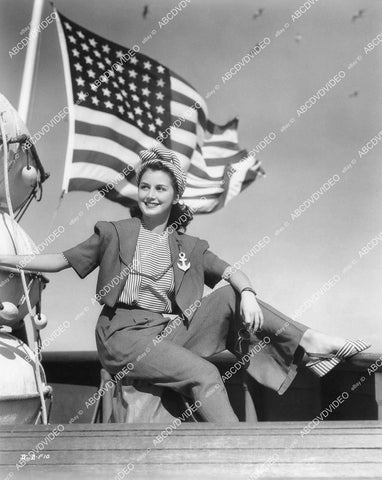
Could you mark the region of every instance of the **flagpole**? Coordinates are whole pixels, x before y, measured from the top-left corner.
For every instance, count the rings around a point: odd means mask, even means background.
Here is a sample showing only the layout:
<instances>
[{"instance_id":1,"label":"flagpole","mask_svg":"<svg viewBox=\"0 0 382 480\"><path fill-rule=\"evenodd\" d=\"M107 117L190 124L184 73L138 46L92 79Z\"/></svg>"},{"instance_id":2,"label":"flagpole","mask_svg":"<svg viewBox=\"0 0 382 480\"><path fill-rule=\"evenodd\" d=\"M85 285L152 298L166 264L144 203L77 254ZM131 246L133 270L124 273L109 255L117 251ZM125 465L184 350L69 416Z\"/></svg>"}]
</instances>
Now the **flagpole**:
<instances>
[{"instance_id":1,"label":"flagpole","mask_svg":"<svg viewBox=\"0 0 382 480\"><path fill-rule=\"evenodd\" d=\"M70 178L70 173L73 156L75 131L74 110L74 103L71 74L70 69L70 63L68 54L63 26L60 18L56 9L54 8L56 15L56 24L60 48L62 56L65 84L67 97L67 106L69 110L68 121L68 139L65 162L62 186L62 192L60 198L61 201L63 197L68 191L68 187Z\"/></svg>"},{"instance_id":2,"label":"flagpole","mask_svg":"<svg viewBox=\"0 0 382 480\"><path fill-rule=\"evenodd\" d=\"M37 29L41 21L42 13L44 5L44 0L34 0L34 2L31 20L29 34L29 38L24 68L21 88L18 108L18 112L23 121L27 124L32 89L33 85L33 78L37 52L38 42L38 34L31 32L37 32Z\"/></svg>"}]
</instances>

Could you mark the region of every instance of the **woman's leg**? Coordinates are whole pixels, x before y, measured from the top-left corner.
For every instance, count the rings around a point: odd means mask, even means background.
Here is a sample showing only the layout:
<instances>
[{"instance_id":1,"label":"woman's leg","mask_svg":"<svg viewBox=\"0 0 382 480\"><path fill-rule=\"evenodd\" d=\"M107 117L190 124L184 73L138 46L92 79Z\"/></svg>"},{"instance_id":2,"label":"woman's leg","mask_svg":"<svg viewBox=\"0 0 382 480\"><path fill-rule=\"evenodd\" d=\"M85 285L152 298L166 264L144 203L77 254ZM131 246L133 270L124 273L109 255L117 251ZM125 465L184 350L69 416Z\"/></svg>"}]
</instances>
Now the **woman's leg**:
<instances>
[{"instance_id":1,"label":"woman's leg","mask_svg":"<svg viewBox=\"0 0 382 480\"><path fill-rule=\"evenodd\" d=\"M297 353L302 356L303 352L299 348L300 341L307 327L291 319L264 302L258 300L264 314L264 328L262 332L252 336L247 346L250 354L247 371L260 383L277 391L280 395L287 389L296 374L297 366L294 362ZM232 286L228 285L214 291L202 299L201 305L196 311L188 329L183 328L175 331L167 338L180 345L203 357L208 357L227 348L237 356L240 356L236 350L238 335L238 330L244 326L240 313L240 296Z\"/></svg>"},{"instance_id":2,"label":"woman's leg","mask_svg":"<svg viewBox=\"0 0 382 480\"><path fill-rule=\"evenodd\" d=\"M363 341L348 342L344 339L319 332L293 320L263 301L258 299L259 304L264 314L264 323L263 330L255 335L247 343L247 347L250 357L248 371L258 382L283 394L289 386L297 373L297 364L302 362L304 352L320 354L331 354L340 353L346 357L353 355L368 347ZM239 329L245 326L240 314L240 295L228 284L204 297L191 322L187 338L181 344L202 356L208 356L226 348L238 355L236 348ZM330 361L329 367L318 368L319 372L314 371L321 376L335 366L340 360Z\"/></svg>"},{"instance_id":3,"label":"woman's leg","mask_svg":"<svg viewBox=\"0 0 382 480\"><path fill-rule=\"evenodd\" d=\"M143 324L141 312L135 313L130 310L117 309L113 310L104 309L99 318L96 331L96 340L101 362L110 373L115 374L128 364L134 365L128 373L129 378L144 380L155 385L170 388L193 400L204 420L212 422L238 422L238 418L233 411L228 399L227 393L218 370L214 365L187 349L168 340L164 337L158 337L164 326L155 324L156 313L152 315L154 321L150 327L150 312L146 311L147 323ZM114 325L126 326L114 331L110 335L107 326L112 319Z\"/></svg>"}]
</instances>

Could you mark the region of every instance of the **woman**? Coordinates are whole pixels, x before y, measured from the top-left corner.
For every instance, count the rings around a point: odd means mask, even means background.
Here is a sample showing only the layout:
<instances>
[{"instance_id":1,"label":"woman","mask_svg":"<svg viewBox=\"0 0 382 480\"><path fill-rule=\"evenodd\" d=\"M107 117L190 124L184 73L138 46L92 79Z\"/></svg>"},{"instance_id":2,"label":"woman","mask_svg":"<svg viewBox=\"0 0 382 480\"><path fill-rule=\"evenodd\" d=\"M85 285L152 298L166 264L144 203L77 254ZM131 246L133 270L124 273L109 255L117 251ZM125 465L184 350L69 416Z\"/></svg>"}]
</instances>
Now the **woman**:
<instances>
[{"instance_id":1,"label":"woman","mask_svg":"<svg viewBox=\"0 0 382 480\"><path fill-rule=\"evenodd\" d=\"M138 209L132 212L132 218L113 222L99 221L95 226L93 235L82 243L61 253L40 255L28 263L28 269L44 272L60 271L71 266L82 279L99 265L96 300L103 306L96 328L96 341L101 363L112 374L118 373L128 364L133 364L128 377L143 380L155 385L171 388L199 404L198 412L204 420L215 422L237 422L238 418L232 410L222 379L216 367L204 359L227 348L240 359L246 351L250 352L247 370L256 380L281 394L288 388L296 373L296 362L305 352L314 358L306 365L321 377L342 360L369 347L362 341L350 342L318 332L290 319L256 297L249 278L241 271L231 272L230 265L211 252L207 241L183 233L193 216L188 207L179 203L186 186L186 176L176 155L159 147L140 152L141 164L137 173L138 197ZM212 288L224 277L229 284L202 298L204 283ZM23 260L23 256L0 256L0 265L15 266Z\"/></svg>"}]
</instances>

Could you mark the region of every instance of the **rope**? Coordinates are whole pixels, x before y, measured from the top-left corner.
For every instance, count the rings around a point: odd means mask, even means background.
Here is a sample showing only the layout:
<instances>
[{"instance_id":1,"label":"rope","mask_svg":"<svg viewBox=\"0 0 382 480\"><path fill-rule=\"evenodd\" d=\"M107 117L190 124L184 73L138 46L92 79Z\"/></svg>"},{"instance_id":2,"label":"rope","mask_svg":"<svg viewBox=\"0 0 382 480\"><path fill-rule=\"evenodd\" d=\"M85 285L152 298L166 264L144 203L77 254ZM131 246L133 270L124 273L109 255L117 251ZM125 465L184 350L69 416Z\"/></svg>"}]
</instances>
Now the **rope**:
<instances>
[{"instance_id":1,"label":"rope","mask_svg":"<svg viewBox=\"0 0 382 480\"><path fill-rule=\"evenodd\" d=\"M56 207L52 215L51 221L49 226L47 230L48 232L48 233L52 231L53 225L57 215L60 208L63 197L62 194L59 199ZM41 187L41 193L42 191L42 185Z\"/></svg>"},{"instance_id":2,"label":"rope","mask_svg":"<svg viewBox=\"0 0 382 480\"><path fill-rule=\"evenodd\" d=\"M44 396L40 370L41 366L40 359L40 347L41 341L39 331L38 331L34 322L32 309L31 305L25 277L25 273L22 269L18 269L20 273L26 301L28 309L32 322L34 337L35 368L35 376L38 392L40 397L42 420L43 424L48 424L46 406ZM6 198L11 220L11 226L13 233L13 237L16 239L14 224L15 220L10 194L8 172L8 145L3 121L0 117L0 125L4 154L4 179ZM17 248L15 248L17 255L18 253Z\"/></svg>"}]
</instances>

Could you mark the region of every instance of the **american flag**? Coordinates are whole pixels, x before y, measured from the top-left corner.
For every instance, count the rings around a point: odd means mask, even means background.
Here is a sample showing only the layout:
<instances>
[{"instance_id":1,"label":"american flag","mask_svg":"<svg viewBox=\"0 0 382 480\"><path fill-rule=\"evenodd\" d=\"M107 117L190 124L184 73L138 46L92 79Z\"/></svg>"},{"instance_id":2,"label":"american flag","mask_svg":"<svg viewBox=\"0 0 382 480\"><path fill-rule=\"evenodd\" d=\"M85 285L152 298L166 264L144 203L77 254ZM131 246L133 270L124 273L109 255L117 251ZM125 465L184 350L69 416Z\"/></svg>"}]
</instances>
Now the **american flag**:
<instances>
[{"instance_id":1,"label":"american flag","mask_svg":"<svg viewBox=\"0 0 382 480\"><path fill-rule=\"evenodd\" d=\"M128 49L97 35L56 12L59 38L63 59L69 111L69 135L63 183L63 194L75 190L89 191L104 190L106 198L130 207L136 204L137 192L134 168L139 161L138 151L155 146L163 146L177 154L187 174L187 187L182 200L197 213L207 213L220 209L264 172L258 160L239 147L237 134L238 120L234 119L223 126L219 126L208 120L207 106L202 96L187 82L168 68L148 56L139 53L139 47ZM113 188L104 188L111 183Z\"/></svg>"}]
</instances>

